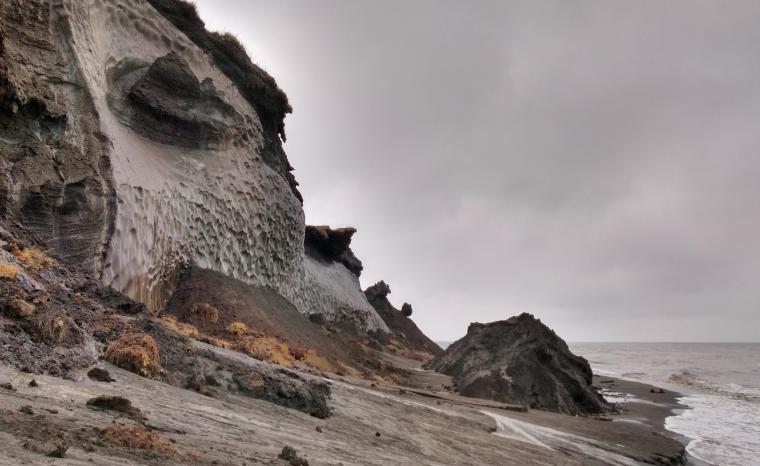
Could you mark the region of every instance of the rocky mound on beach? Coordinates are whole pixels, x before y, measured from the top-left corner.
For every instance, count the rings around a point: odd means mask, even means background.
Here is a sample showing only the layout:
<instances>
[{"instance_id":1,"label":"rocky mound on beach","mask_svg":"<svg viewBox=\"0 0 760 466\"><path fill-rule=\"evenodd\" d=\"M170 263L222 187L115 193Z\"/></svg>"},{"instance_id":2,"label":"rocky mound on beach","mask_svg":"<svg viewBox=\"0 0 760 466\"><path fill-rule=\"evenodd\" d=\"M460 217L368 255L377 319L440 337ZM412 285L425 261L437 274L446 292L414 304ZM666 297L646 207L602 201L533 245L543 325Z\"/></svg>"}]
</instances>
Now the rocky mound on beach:
<instances>
[{"instance_id":1,"label":"rocky mound on beach","mask_svg":"<svg viewBox=\"0 0 760 466\"><path fill-rule=\"evenodd\" d=\"M530 314L525 313L507 320L485 324L477 323L470 324L466 336L449 346L444 353L435 358L426 367L452 376L460 394L471 397L482 398L527 405L534 408L574 415L600 413L608 410L608 405L592 385L592 372L587 360L571 353L566 343L549 328Z\"/></svg>"},{"instance_id":2,"label":"rocky mound on beach","mask_svg":"<svg viewBox=\"0 0 760 466\"><path fill-rule=\"evenodd\" d=\"M383 280L365 290L365 294L370 303L387 325L390 331L386 340L387 346L415 359L427 360L444 352L438 345L427 337L417 326L410 317L412 313L410 304L406 303L402 306L402 310L396 309L389 301L387 297L391 291L389 287Z\"/></svg>"}]
</instances>

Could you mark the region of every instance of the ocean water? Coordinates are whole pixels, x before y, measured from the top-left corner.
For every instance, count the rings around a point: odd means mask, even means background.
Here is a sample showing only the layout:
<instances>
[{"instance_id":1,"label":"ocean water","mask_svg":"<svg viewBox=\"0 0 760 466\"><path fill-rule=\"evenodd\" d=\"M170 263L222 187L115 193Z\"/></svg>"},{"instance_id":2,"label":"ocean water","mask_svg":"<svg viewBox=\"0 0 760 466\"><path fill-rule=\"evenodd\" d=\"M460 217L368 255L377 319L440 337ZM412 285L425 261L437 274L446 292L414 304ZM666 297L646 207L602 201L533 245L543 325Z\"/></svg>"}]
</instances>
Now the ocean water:
<instances>
[{"instance_id":1,"label":"ocean water","mask_svg":"<svg viewBox=\"0 0 760 466\"><path fill-rule=\"evenodd\" d=\"M712 465L760 465L760 343L743 344L705 343L571 343L570 347L573 352L588 359L595 373L651 383L683 393L679 402L689 407L666 419L666 428L690 439L687 450L692 457Z\"/></svg>"}]
</instances>

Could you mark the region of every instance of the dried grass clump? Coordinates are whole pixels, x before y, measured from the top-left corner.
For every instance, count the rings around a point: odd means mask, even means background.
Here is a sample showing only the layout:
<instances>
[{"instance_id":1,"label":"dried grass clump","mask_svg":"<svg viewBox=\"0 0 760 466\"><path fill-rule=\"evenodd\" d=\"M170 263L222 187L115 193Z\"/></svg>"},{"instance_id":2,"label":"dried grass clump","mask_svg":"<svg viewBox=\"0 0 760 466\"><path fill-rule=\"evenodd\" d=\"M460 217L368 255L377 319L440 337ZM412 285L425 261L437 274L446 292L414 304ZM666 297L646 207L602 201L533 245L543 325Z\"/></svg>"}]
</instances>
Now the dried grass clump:
<instances>
[{"instance_id":1,"label":"dried grass clump","mask_svg":"<svg viewBox=\"0 0 760 466\"><path fill-rule=\"evenodd\" d=\"M326 358L317 354L316 352L309 350L306 355L305 363L309 366L315 369L325 372L330 372L332 373L337 372L335 366Z\"/></svg>"},{"instance_id":2,"label":"dried grass clump","mask_svg":"<svg viewBox=\"0 0 760 466\"><path fill-rule=\"evenodd\" d=\"M141 425L129 426L119 423L115 423L110 426L101 432L103 440L115 446L122 447L148 450L152 450L168 454L174 454L176 451L170 442L155 432L149 430Z\"/></svg>"},{"instance_id":3,"label":"dried grass clump","mask_svg":"<svg viewBox=\"0 0 760 466\"><path fill-rule=\"evenodd\" d=\"M227 328L227 332L233 335L238 336L244 335L248 330L247 325L241 322L237 321L229 324Z\"/></svg>"},{"instance_id":4,"label":"dried grass clump","mask_svg":"<svg viewBox=\"0 0 760 466\"><path fill-rule=\"evenodd\" d=\"M267 336L247 336L238 342L241 351L256 359L262 360L277 364L286 367L290 367L294 361L287 344L275 338Z\"/></svg>"},{"instance_id":5,"label":"dried grass clump","mask_svg":"<svg viewBox=\"0 0 760 466\"><path fill-rule=\"evenodd\" d=\"M300 347L289 348L289 353L291 357L295 359L297 361L301 361L305 360L308 352L308 348Z\"/></svg>"},{"instance_id":6,"label":"dried grass clump","mask_svg":"<svg viewBox=\"0 0 760 466\"><path fill-rule=\"evenodd\" d=\"M204 323L216 323L218 320L220 315L220 311L216 308L206 303L196 303L191 306L190 310L190 314L198 317L202 319Z\"/></svg>"},{"instance_id":7,"label":"dried grass clump","mask_svg":"<svg viewBox=\"0 0 760 466\"><path fill-rule=\"evenodd\" d=\"M229 349L233 347L232 343L226 340L210 336L209 336L205 338L204 337L204 341L214 346L219 347L225 349Z\"/></svg>"},{"instance_id":8,"label":"dried grass clump","mask_svg":"<svg viewBox=\"0 0 760 466\"><path fill-rule=\"evenodd\" d=\"M210 35L216 42L224 47L226 52L232 55L237 62L242 63L250 61L250 56L246 48L235 34L228 32L209 32Z\"/></svg>"},{"instance_id":9,"label":"dried grass clump","mask_svg":"<svg viewBox=\"0 0 760 466\"><path fill-rule=\"evenodd\" d=\"M24 318L32 316L36 310L36 306L18 297L10 297L6 299L0 299L0 308L4 314L14 318Z\"/></svg>"},{"instance_id":10,"label":"dried grass clump","mask_svg":"<svg viewBox=\"0 0 760 466\"><path fill-rule=\"evenodd\" d=\"M122 317L114 315L104 315L102 314L97 316L89 322L89 329L90 333L98 335L107 335L108 340L114 338L118 335L122 335L133 327Z\"/></svg>"},{"instance_id":11,"label":"dried grass clump","mask_svg":"<svg viewBox=\"0 0 760 466\"><path fill-rule=\"evenodd\" d=\"M11 280L15 280L20 272L18 267L14 265L6 263L0 263L0 279Z\"/></svg>"},{"instance_id":12,"label":"dried grass clump","mask_svg":"<svg viewBox=\"0 0 760 466\"><path fill-rule=\"evenodd\" d=\"M148 335L140 333L129 333L110 343L105 352L105 359L109 362L117 366L143 376L150 377L158 376L161 372L160 359L160 355L158 345L154 339Z\"/></svg>"},{"instance_id":13,"label":"dried grass clump","mask_svg":"<svg viewBox=\"0 0 760 466\"><path fill-rule=\"evenodd\" d=\"M32 332L38 336L45 342L52 345L73 344L77 344L82 342L82 336L73 320L63 311L55 311L35 315L29 322Z\"/></svg>"},{"instance_id":14,"label":"dried grass clump","mask_svg":"<svg viewBox=\"0 0 760 466\"><path fill-rule=\"evenodd\" d=\"M51 258L46 255L43 251L35 247L28 247L20 250L17 245L13 244L11 252L22 265L38 272L52 265L53 262Z\"/></svg>"},{"instance_id":15,"label":"dried grass clump","mask_svg":"<svg viewBox=\"0 0 760 466\"><path fill-rule=\"evenodd\" d=\"M176 317L169 315L164 315L159 319L162 324L166 327L182 335L195 339L199 338L199 332L197 328L191 324L181 322L177 321Z\"/></svg>"}]
</instances>

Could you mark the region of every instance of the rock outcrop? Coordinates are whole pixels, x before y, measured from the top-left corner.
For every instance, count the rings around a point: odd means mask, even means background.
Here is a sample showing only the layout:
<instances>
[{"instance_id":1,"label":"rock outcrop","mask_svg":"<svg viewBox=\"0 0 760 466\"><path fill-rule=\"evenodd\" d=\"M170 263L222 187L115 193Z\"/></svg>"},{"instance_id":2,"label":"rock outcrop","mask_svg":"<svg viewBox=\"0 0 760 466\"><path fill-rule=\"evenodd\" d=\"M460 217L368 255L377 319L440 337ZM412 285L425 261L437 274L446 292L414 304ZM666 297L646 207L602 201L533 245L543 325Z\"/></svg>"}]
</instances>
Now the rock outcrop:
<instances>
[{"instance_id":1,"label":"rock outcrop","mask_svg":"<svg viewBox=\"0 0 760 466\"><path fill-rule=\"evenodd\" d=\"M71 65L75 60L70 48L57 31L57 16L49 1L40 0L7 0L0 3L0 218L6 219L10 227L23 226L29 233L55 250L62 259L98 274L103 267L116 205L110 165L110 144L101 129L96 107L90 94L81 86L77 69Z\"/></svg>"},{"instance_id":2,"label":"rock outcrop","mask_svg":"<svg viewBox=\"0 0 760 466\"><path fill-rule=\"evenodd\" d=\"M383 280L365 290L365 294L370 303L387 325L390 333L387 337L386 345L416 359L427 360L443 352L442 348L427 337L409 317L411 313L411 305L404 303L409 308L408 312L398 310L389 302L387 295L391 292L390 288Z\"/></svg>"},{"instance_id":3,"label":"rock outcrop","mask_svg":"<svg viewBox=\"0 0 760 466\"><path fill-rule=\"evenodd\" d=\"M332 229L327 226L307 226L305 228L305 249L306 253L316 258L331 262L338 262L342 264L359 278L363 269L362 263L354 254L350 247L351 240L357 229L351 227Z\"/></svg>"},{"instance_id":4,"label":"rock outcrop","mask_svg":"<svg viewBox=\"0 0 760 466\"><path fill-rule=\"evenodd\" d=\"M122 68L116 68L112 74L113 87L109 95L109 104L119 120L139 134L158 142L196 149L223 149L233 144L244 145L246 138L253 138L252 124L224 100L223 96L216 88L212 79L207 78L201 83L185 60L174 51L158 58L145 70L137 64L128 62L122 63Z\"/></svg>"},{"instance_id":5,"label":"rock outcrop","mask_svg":"<svg viewBox=\"0 0 760 466\"><path fill-rule=\"evenodd\" d=\"M280 142L286 139L284 121L286 114L291 113L292 108L285 93L281 90L272 76L252 62L246 50L233 34L208 31L193 4L182 0L147 0L150 4L198 47L210 55L219 68L237 87L242 95L255 109L262 125L264 140L261 152L263 161L287 181L294 195L302 202L302 197L297 188L298 183L292 173L293 168L290 164Z\"/></svg>"},{"instance_id":6,"label":"rock outcrop","mask_svg":"<svg viewBox=\"0 0 760 466\"><path fill-rule=\"evenodd\" d=\"M351 240L356 231L354 228L341 228L333 229L327 226L305 226L304 247L305 254L304 267L305 271L304 292L300 297L299 309L311 309L310 314L321 314L327 320L362 331L376 331L387 332L389 328L370 304L361 289L359 279L363 266L350 247Z\"/></svg>"},{"instance_id":7,"label":"rock outcrop","mask_svg":"<svg viewBox=\"0 0 760 466\"><path fill-rule=\"evenodd\" d=\"M586 360L571 353L565 342L539 320L527 313L506 320L485 324L471 323L466 336L449 346L444 353L434 359L426 367L452 376L460 393L466 396L523 404L534 408L570 414L588 414L604 412L609 409L608 405L592 385L592 371Z\"/></svg>"}]
</instances>

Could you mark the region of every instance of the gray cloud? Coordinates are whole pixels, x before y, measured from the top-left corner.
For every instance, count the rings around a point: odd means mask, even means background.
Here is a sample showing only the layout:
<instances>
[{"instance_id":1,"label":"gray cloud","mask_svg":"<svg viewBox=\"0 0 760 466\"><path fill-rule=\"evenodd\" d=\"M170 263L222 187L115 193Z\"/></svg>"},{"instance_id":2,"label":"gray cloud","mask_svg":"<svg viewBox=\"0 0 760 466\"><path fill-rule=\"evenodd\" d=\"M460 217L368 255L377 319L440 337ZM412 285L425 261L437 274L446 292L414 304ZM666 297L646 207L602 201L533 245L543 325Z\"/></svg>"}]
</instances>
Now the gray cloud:
<instances>
[{"instance_id":1,"label":"gray cloud","mask_svg":"<svg viewBox=\"0 0 760 466\"><path fill-rule=\"evenodd\" d=\"M209 28L236 32L259 64L270 71L289 95L296 111L286 121L289 139L286 148L303 191L308 222L357 226L354 250L365 263L364 286L382 278L391 283L393 301L414 303L416 322L435 339L461 337L469 322L501 319L523 311L534 312L568 340L760 340L760 202L760 4L756 2L658 1L621 2L389 1L197 1Z\"/></svg>"}]
</instances>

